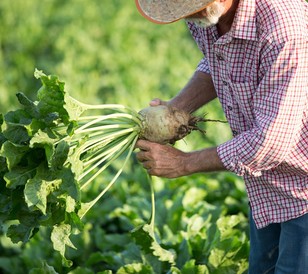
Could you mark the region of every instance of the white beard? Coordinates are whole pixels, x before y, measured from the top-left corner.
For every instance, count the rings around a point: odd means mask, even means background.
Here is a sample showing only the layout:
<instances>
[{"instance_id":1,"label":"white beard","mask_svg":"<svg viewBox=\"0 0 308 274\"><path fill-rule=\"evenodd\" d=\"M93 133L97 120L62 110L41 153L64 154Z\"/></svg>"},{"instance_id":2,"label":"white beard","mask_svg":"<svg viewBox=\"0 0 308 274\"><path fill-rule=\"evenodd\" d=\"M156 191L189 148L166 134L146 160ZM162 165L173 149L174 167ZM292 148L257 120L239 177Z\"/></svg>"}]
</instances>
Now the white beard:
<instances>
[{"instance_id":1,"label":"white beard","mask_svg":"<svg viewBox=\"0 0 308 274\"><path fill-rule=\"evenodd\" d=\"M193 23L200 27L206 28L217 24L225 9L223 5L219 2L215 2L209 6L205 9L206 11L206 16L199 18L195 17L191 17L184 19L188 22Z\"/></svg>"}]
</instances>

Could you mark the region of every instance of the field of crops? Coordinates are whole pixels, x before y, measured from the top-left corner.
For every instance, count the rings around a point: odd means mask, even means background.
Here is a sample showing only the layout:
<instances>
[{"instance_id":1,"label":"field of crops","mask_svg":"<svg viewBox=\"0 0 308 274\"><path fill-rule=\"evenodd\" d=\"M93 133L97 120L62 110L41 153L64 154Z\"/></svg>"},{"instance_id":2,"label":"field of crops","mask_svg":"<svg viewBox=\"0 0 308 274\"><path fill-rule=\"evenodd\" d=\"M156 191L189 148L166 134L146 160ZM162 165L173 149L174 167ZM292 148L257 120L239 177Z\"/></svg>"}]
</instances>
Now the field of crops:
<instances>
[{"instance_id":1,"label":"field of crops","mask_svg":"<svg viewBox=\"0 0 308 274\"><path fill-rule=\"evenodd\" d=\"M58 239L66 244L65 257L55 250L50 237L52 227L43 227L28 241L22 242L25 231L8 238L8 227L17 221L6 221L8 202L0 191L0 273L68 273L72 274L117 273L142 273L146 274L175 273L191 274L196 273L246 273L248 265L248 251L249 247L247 223L247 199L242 179L230 173L199 174L172 180L153 178L155 197L155 238L150 237L146 229L151 217L151 198L148 177L133 156L113 187L94 205L82 221L84 226L68 239ZM132 1L108 0L101 1L67 0L47 0L15 1L1 0L0 5L1 22L0 27L0 113L4 114L19 107L15 93L20 92L34 100L41 83L34 76L35 69L43 70L47 74L56 74L65 84L65 89L75 98L87 104L122 104L137 110L144 108L153 97L168 99L176 94L191 76L201 57L199 52L183 22L164 26L159 26L148 22L139 16ZM208 123L203 126L207 134L195 132L175 145L185 151L220 144L231 137L228 125L221 123ZM92 199L108 184L120 167L123 158L114 163L88 187L82 198L86 201ZM217 100L197 112L201 115L206 114L206 118L225 120L220 105ZM0 178L0 190L5 189L5 180Z\"/></svg>"}]
</instances>

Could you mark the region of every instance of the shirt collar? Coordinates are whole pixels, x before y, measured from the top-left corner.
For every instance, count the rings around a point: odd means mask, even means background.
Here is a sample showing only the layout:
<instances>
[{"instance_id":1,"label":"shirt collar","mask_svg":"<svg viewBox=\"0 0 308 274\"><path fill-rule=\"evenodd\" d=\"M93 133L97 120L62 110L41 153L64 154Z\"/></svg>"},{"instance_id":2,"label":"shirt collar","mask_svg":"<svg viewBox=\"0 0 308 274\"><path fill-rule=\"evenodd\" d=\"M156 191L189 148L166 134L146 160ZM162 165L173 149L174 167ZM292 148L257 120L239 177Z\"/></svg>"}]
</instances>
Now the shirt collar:
<instances>
[{"instance_id":1,"label":"shirt collar","mask_svg":"<svg viewBox=\"0 0 308 274\"><path fill-rule=\"evenodd\" d=\"M240 0L235 16L230 32L230 35L235 38L243 39L248 40L257 40L256 17L256 0Z\"/></svg>"}]
</instances>

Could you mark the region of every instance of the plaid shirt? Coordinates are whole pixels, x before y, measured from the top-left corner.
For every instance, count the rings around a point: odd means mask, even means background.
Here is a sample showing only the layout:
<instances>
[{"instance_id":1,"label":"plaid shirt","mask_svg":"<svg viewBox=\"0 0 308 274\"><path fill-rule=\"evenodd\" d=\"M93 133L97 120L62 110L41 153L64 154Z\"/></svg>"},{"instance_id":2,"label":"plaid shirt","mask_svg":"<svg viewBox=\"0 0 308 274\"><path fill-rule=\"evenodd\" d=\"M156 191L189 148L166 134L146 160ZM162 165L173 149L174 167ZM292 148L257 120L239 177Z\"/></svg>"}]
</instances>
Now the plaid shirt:
<instances>
[{"instance_id":1,"label":"plaid shirt","mask_svg":"<svg viewBox=\"0 0 308 274\"><path fill-rule=\"evenodd\" d=\"M189 28L204 57L196 69L211 74L217 94L230 125L234 138L218 147L218 155L227 169L239 175L244 177L247 191L255 222L258 228L264 227L271 223L283 222L300 216L308 212L308 42L308 6L305 0L292 0L288 1L274 0L240 0L233 24L230 31L219 38L216 26L204 29L188 22Z\"/></svg>"}]
</instances>

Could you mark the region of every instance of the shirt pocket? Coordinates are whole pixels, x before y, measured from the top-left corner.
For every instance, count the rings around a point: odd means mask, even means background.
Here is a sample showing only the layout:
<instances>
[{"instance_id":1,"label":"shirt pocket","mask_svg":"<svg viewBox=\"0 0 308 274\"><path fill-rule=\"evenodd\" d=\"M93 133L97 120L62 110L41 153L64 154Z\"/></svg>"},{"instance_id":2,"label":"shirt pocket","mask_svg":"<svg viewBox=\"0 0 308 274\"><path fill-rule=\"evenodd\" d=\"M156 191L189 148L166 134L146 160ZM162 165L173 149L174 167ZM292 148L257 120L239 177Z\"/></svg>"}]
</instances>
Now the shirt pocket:
<instances>
[{"instance_id":1,"label":"shirt pocket","mask_svg":"<svg viewBox=\"0 0 308 274\"><path fill-rule=\"evenodd\" d=\"M247 82L237 83L231 82L230 85L233 95L233 97L236 102L238 106L239 110L245 118L245 120L251 124L253 123L255 117L254 114L254 110L253 106L254 102L254 95L256 91L255 83L253 82Z\"/></svg>"}]
</instances>

